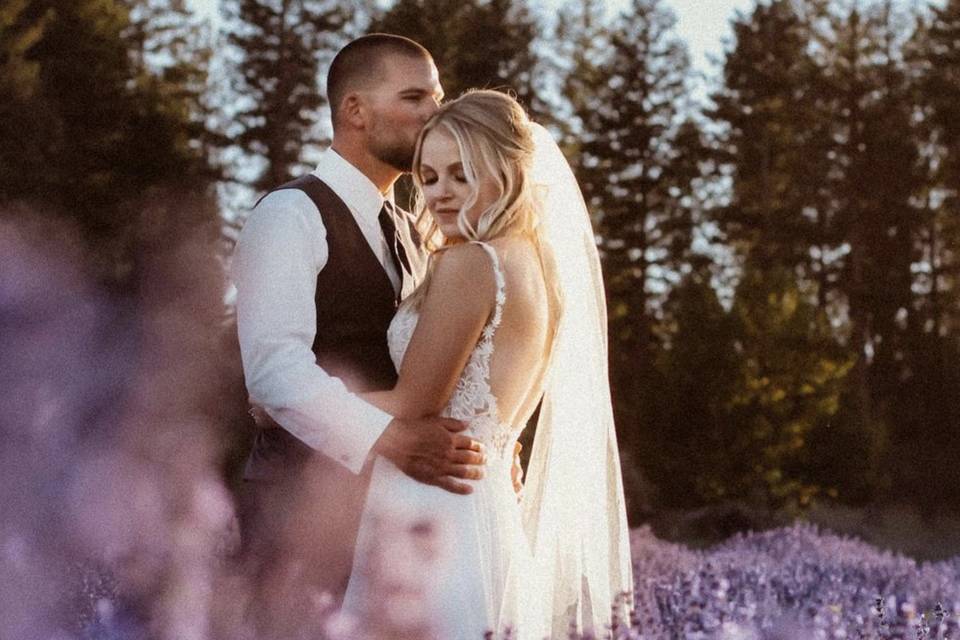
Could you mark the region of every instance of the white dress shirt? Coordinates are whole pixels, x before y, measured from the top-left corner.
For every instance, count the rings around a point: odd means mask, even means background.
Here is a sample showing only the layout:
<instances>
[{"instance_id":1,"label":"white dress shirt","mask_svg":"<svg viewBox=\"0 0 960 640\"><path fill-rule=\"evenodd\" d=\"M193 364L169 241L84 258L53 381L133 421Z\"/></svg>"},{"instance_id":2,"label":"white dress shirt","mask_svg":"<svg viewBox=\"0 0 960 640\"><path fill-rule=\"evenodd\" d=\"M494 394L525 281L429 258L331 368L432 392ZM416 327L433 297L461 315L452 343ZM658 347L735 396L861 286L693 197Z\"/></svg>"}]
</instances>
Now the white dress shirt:
<instances>
[{"instance_id":1,"label":"white dress shirt","mask_svg":"<svg viewBox=\"0 0 960 640\"><path fill-rule=\"evenodd\" d=\"M244 375L251 403L261 406L275 421L299 439L358 473L392 417L348 391L343 382L318 366L312 348L317 329L315 298L317 277L329 258L326 231L315 203L300 189L285 189L268 194L251 213L240 234L233 256L232 277L237 290L236 312ZM313 174L327 184L347 206L398 292L401 282L377 219L385 198L364 174L331 149L324 152Z\"/></svg>"}]
</instances>

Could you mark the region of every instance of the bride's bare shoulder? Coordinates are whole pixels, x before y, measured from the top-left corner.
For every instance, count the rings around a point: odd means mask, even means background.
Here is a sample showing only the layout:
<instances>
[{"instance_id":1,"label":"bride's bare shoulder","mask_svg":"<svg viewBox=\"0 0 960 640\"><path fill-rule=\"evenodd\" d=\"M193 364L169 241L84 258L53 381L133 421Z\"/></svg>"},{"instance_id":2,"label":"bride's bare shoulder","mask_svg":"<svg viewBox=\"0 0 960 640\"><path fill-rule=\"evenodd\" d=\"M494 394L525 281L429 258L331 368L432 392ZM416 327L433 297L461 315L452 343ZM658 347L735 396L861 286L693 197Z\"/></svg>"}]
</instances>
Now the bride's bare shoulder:
<instances>
[{"instance_id":1,"label":"bride's bare shoulder","mask_svg":"<svg viewBox=\"0 0 960 640\"><path fill-rule=\"evenodd\" d=\"M516 289L517 285L529 286L542 280L542 276L540 259L535 245L529 239L514 235L509 235L496 238L483 243L494 250L502 273L505 278L508 288ZM494 282L493 273L494 267L490 256L485 248L479 243L460 243L443 249L437 252L436 274L445 273L444 280L451 280L463 285L466 280L472 280L475 284Z\"/></svg>"},{"instance_id":2,"label":"bride's bare shoulder","mask_svg":"<svg viewBox=\"0 0 960 640\"><path fill-rule=\"evenodd\" d=\"M547 275L536 244L528 238L514 235L497 238L490 242L500 258L508 300L512 301L514 309L524 317L529 313L539 317L549 305Z\"/></svg>"},{"instance_id":3,"label":"bride's bare shoulder","mask_svg":"<svg viewBox=\"0 0 960 640\"><path fill-rule=\"evenodd\" d=\"M462 242L441 248L435 253L436 269L442 269L453 272L470 272L485 264L489 265L491 261L485 249L479 243Z\"/></svg>"},{"instance_id":4,"label":"bride's bare shoulder","mask_svg":"<svg viewBox=\"0 0 960 640\"><path fill-rule=\"evenodd\" d=\"M511 276L523 278L540 275L540 260L535 244L528 238L515 235L507 235L492 240L488 243L495 248L508 280Z\"/></svg>"},{"instance_id":5,"label":"bride's bare shoulder","mask_svg":"<svg viewBox=\"0 0 960 640\"><path fill-rule=\"evenodd\" d=\"M491 259L484 248L474 243L459 243L437 251L433 259L435 260L433 282L430 286L432 292L436 286L442 287L444 294L454 294L475 295L479 293L489 293L491 299L495 292L495 283Z\"/></svg>"}]
</instances>

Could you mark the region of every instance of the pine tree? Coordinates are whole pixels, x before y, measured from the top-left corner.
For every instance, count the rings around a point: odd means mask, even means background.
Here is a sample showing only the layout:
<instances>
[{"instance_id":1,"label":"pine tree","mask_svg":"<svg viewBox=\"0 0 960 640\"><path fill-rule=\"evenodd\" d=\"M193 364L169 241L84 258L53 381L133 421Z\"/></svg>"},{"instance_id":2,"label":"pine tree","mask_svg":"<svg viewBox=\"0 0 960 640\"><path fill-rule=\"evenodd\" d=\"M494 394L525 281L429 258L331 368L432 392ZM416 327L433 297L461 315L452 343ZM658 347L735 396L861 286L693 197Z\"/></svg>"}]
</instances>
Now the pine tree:
<instances>
[{"instance_id":1,"label":"pine tree","mask_svg":"<svg viewBox=\"0 0 960 640\"><path fill-rule=\"evenodd\" d=\"M817 300L824 307L831 281L834 277L826 257L842 243L835 233L823 185L830 168L827 158L829 135L825 119L817 104L817 70L808 53L810 34L805 22L795 13L789 0L776 0L769 4L762 4L734 24L735 45L724 61L724 87L712 97L717 107L708 113L725 131L717 160L727 166L733 182L730 205L716 209L714 218L740 259L749 258L770 268L787 267L818 283Z\"/></svg>"},{"instance_id":2,"label":"pine tree","mask_svg":"<svg viewBox=\"0 0 960 640\"><path fill-rule=\"evenodd\" d=\"M211 194L211 173L206 156L190 141L189 108L173 83L139 71L125 38L131 23L127 6L114 0L29 0L13 15L10 34L29 34L29 47L19 47L21 69L25 70L16 99L5 106L12 117L0 126L18 129L0 140L0 156L3 160L0 199L4 204L23 202L72 220L89 243L101 278L124 289L137 281L143 224L157 225L159 219L146 219L142 204L168 191L203 199ZM204 219L214 219L206 203L189 213ZM169 211L170 216L187 216L186 211Z\"/></svg>"},{"instance_id":3,"label":"pine tree","mask_svg":"<svg viewBox=\"0 0 960 640\"><path fill-rule=\"evenodd\" d=\"M659 0L636 0L609 25L600 20L597 6L587 6L577 15L568 15L562 25L568 38L578 43L573 66L564 87L576 121L570 138L577 160L576 171L588 205L595 218L610 310L611 365L617 421L626 434L637 434L636 425L654 426L643 421L645 399L657 393L652 364L658 347L654 329L656 300L679 275L691 247L694 225L692 184L699 176L700 134L692 120L684 121L684 99L690 64L685 48L672 31L676 19Z\"/></svg>"},{"instance_id":4,"label":"pine tree","mask_svg":"<svg viewBox=\"0 0 960 640\"><path fill-rule=\"evenodd\" d=\"M170 108L185 111L184 126L192 147L197 148L207 161L207 170L211 170L210 180L222 179L221 168L215 159L228 142L221 132L213 129L214 108L211 96L210 66L214 55L214 36L210 24L197 18L184 0L123 0L130 12L130 24L123 34L139 77L168 102Z\"/></svg>"},{"instance_id":5,"label":"pine tree","mask_svg":"<svg viewBox=\"0 0 960 640\"><path fill-rule=\"evenodd\" d=\"M960 0L949 0L943 8L933 7L934 16L927 35L927 72L925 76L924 96L932 108L932 117L939 130L939 140L945 149L943 176L945 184L955 199L960 191L960 48L956 45L960 37Z\"/></svg>"},{"instance_id":6,"label":"pine tree","mask_svg":"<svg viewBox=\"0 0 960 640\"><path fill-rule=\"evenodd\" d=\"M827 186L834 203L835 225L849 250L837 260L841 267L837 289L845 303L849 320L847 343L856 357L844 402L851 428L874 442L866 451L876 487L886 483L880 469L892 469L885 459L884 446L892 455L902 437L909 437L891 414L905 371L905 341L917 319L913 305L913 264L918 261L917 239L922 216L913 203L923 189L923 177L918 168L918 146L913 117L913 95L900 53L901 41L890 1L859 9L830 14L823 40L833 44L823 59L832 97L826 101L833 130L833 166Z\"/></svg>"},{"instance_id":7,"label":"pine tree","mask_svg":"<svg viewBox=\"0 0 960 640\"><path fill-rule=\"evenodd\" d=\"M943 8L932 8L932 20L921 15L905 53L912 82L917 124L914 133L920 151L919 166L924 187L915 196L918 219L917 238L917 258L913 266L913 304L904 327L902 373L891 410L896 430L898 451L906 453L906 460L897 466L898 484L927 515L940 512L945 508L960 509L960 498L955 489L960 483L956 470L949 465L922 464L935 447L938 456L956 457L960 452L952 436L960 426L960 410L954 400L960 392L960 380L955 363L960 355L960 213L960 130L956 100L960 97L960 57L954 42L960 35L960 3L950 1Z\"/></svg>"},{"instance_id":8,"label":"pine tree","mask_svg":"<svg viewBox=\"0 0 960 640\"><path fill-rule=\"evenodd\" d=\"M929 23L921 22L913 39L911 50L913 66L919 79L919 102L923 107L921 142L924 150L922 160L927 188L920 198L924 212L924 223L922 232L922 281L918 283L920 289L926 292L924 331L940 337L960 332L960 53L955 45L960 36L960 2L953 0L942 8L933 7L933 19Z\"/></svg>"},{"instance_id":9,"label":"pine tree","mask_svg":"<svg viewBox=\"0 0 960 640\"><path fill-rule=\"evenodd\" d=\"M656 355L656 389L649 402L646 419L656 425L655 430L644 424L643 443L648 453L640 458L654 483L658 485L666 506L691 508L721 502L737 495L734 481L747 475L741 467L745 460L733 446L737 439L737 425L730 420L728 406L740 368L740 357L737 352L735 324L720 302L712 285L709 260L699 260L670 292L663 306L662 329L664 346ZM657 451L658 455L650 456L649 451Z\"/></svg>"},{"instance_id":10,"label":"pine tree","mask_svg":"<svg viewBox=\"0 0 960 640\"><path fill-rule=\"evenodd\" d=\"M438 67L441 83L447 96L453 98L471 88L509 89L536 119L550 112L543 101L539 72L541 64L534 47L539 29L538 22L526 3L514 0L398 0L383 14L372 21L368 31L393 33L408 37L420 43L430 51Z\"/></svg>"},{"instance_id":11,"label":"pine tree","mask_svg":"<svg viewBox=\"0 0 960 640\"><path fill-rule=\"evenodd\" d=\"M233 176L258 191L274 187L291 179L301 168L301 152L305 146L323 144L328 142L317 126L319 112L327 102L318 80L321 67L348 41L355 26L347 9L338 3L327 0L231 0L223 4L228 30L228 42L233 47L235 74L234 90L238 106L233 116L236 132L231 131L240 150L259 159L263 166L254 176Z\"/></svg>"}]
</instances>

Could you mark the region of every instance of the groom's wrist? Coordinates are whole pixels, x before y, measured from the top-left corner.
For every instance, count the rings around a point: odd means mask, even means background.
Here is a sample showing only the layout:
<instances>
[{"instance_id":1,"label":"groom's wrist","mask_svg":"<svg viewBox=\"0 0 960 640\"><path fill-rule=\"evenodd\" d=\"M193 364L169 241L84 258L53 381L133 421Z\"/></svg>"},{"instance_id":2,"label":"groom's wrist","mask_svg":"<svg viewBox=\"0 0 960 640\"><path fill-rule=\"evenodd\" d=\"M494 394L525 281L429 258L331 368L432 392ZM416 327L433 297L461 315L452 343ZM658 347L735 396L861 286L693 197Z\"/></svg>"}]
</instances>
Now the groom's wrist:
<instances>
[{"instance_id":1,"label":"groom's wrist","mask_svg":"<svg viewBox=\"0 0 960 640\"><path fill-rule=\"evenodd\" d=\"M398 437L399 419L393 417L387 424L371 448L371 453L381 455L388 458L393 458L398 449Z\"/></svg>"}]
</instances>

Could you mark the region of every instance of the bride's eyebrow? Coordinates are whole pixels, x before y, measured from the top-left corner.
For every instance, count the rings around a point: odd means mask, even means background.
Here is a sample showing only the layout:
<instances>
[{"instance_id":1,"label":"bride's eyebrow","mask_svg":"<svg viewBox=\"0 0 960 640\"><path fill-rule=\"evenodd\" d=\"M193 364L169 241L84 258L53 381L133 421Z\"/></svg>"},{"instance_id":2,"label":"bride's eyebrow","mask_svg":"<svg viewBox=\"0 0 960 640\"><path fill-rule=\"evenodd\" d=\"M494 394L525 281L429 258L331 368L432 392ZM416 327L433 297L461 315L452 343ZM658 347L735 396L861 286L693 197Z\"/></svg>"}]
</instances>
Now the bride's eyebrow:
<instances>
[{"instance_id":1,"label":"bride's eyebrow","mask_svg":"<svg viewBox=\"0 0 960 640\"><path fill-rule=\"evenodd\" d=\"M447 165L447 169L455 171L463 171L463 165L462 161L458 161ZM421 162L420 167L420 171L437 171L427 163Z\"/></svg>"}]
</instances>

